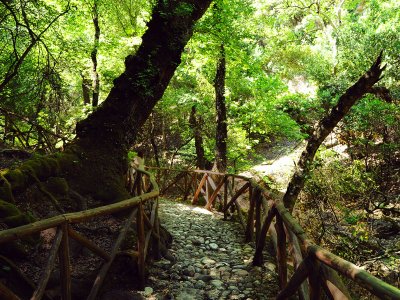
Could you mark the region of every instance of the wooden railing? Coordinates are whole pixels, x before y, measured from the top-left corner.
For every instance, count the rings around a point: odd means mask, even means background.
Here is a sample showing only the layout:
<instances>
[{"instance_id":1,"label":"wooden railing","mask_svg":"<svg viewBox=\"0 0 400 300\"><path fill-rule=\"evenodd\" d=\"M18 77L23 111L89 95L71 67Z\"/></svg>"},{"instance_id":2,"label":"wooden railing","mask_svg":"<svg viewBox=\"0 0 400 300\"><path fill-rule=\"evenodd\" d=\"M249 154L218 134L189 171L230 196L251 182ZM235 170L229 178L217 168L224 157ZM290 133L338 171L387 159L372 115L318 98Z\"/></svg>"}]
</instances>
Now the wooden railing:
<instances>
[{"instance_id":1,"label":"wooden railing","mask_svg":"<svg viewBox=\"0 0 400 300\"><path fill-rule=\"evenodd\" d=\"M309 238L301 227L279 200L279 195L260 185L250 178L237 175L195 170L172 170L151 168L155 170L162 185L160 190L152 175L145 171L139 169L137 175L128 182L129 189L135 196L124 201L88 210L60 215L23 226L0 231L0 244L17 240L50 228L58 229L48 256L48 260L31 299L41 299L45 294L46 287L58 255L59 261L62 299L71 299L71 269L68 238L74 239L102 258L104 263L98 274L87 299L95 299L109 269L117 254L130 226L136 217L137 249L130 252L136 257L141 287L143 287L145 264L151 241L152 252L156 259L160 258L159 224L157 215L159 190L165 194L174 187L183 193L184 198L193 193L193 202L198 201L201 192L206 200L206 207L210 209L219 201L226 218L228 211L236 212L245 231L246 243L255 240L256 248L253 260L253 265L261 265L263 261L263 252L268 231L271 235L276 251L280 289L277 299L286 299L298 292L299 299L321 299L322 289L329 299L350 299L350 295L337 273L349 278L359 284L374 295L384 299L400 299L400 290L386 283L351 263L318 246ZM74 230L71 225L92 219L99 216L107 215L128 210L130 214L121 230L112 250L108 253L93 242ZM0 296L4 296L8 299L18 299L15 293L0 283ZM288 251L293 258L295 270L292 276L288 279ZM245 220L240 203L248 202L249 209ZM146 204L149 213L144 212ZM143 174L147 180L142 180Z\"/></svg>"},{"instance_id":2,"label":"wooden railing","mask_svg":"<svg viewBox=\"0 0 400 300\"><path fill-rule=\"evenodd\" d=\"M0 231L0 245L36 234L50 228L57 228L57 232L53 240L51 249L48 255L47 264L41 274L38 284L34 291L31 299L41 299L45 294L46 287L52 272L56 264L56 259L58 255L60 274L62 299L71 299L71 269L69 243L70 238L80 243L104 260L103 264L89 293L88 299L95 299L111 265L120 251L120 247L135 219L136 219L137 247L136 251L130 251L130 255L134 256L137 261L140 288L144 288L145 264L151 241L152 253L155 259L160 259L160 245L158 213L158 204L159 188L154 178L150 173L143 170L138 170L130 189L134 197L120 202L87 210L60 215L15 228ZM107 252L73 229L71 225L85 222L99 216L110 215L122 211L130 213L122 227L110 253ZM19 299L17 295L4 285L0 283L0 299ZM141 180L144 176L148 180Z\"/></svg>"},{"instance_id":3,"label":"wooden railing","mask_svg":"<svg viewBox=\"0 0 400 300\"><path fill-rule=\"evenodd\" d=\"M174 189L182 191L185 199L193 192L193 204L198 201L201 193L206 201L205 207L209 209L214 205L218 196L225 218L229 210L235 210L244 229L246 242L255 241L256 247L252 265L260 266L263 262L263 250L265 246L267 233L270 234L275 248L280 289L277 299L286 299L297 293L300 299L321 299L322 290L329 299L351 299L350 294L338 275L339 274L350 279L381 299L400 299L400 290L373 276L364 270L317 245L310 239L299 224L284 206L280 199L281 195L260 185L252 179L244 176L197 170L174 170L158 168L148 168L157 172L157 178L162 184L161 190L163 195ZM292 276L288 279L288 252L292 257L294 269ZM246 220L239 202L244 203L243 197L247 198L248 211Z\"/></svg>"}]
</instances>

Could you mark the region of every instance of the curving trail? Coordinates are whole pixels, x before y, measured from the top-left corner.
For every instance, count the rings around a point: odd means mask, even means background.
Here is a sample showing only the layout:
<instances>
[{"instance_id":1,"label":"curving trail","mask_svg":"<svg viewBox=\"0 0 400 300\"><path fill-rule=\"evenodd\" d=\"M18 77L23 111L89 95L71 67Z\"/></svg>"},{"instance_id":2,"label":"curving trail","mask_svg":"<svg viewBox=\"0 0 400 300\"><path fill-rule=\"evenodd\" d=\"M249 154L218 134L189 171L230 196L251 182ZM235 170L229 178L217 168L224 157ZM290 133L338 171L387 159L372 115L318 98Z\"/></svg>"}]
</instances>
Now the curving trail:
<instances>
[{"instance_id":1,"label":"curving trail","mask_svg":"<svg viewBox=\"0 0 400 300\"><path fill-rule=\"evenodd\" d=\"M238 223L230 221L224 221L222 216L216 213L212 213L202 208L161 199L159 212L162 223L173 236L173 242L171 252L175 258L175 263L164 259L154 263L150 270L149 280L144 295L148 299L270 299L274 299L278 291L274 260L266 252L264 267L252 267L253 245L244 244L243 230Z\"/></svg>"}]
</instances>

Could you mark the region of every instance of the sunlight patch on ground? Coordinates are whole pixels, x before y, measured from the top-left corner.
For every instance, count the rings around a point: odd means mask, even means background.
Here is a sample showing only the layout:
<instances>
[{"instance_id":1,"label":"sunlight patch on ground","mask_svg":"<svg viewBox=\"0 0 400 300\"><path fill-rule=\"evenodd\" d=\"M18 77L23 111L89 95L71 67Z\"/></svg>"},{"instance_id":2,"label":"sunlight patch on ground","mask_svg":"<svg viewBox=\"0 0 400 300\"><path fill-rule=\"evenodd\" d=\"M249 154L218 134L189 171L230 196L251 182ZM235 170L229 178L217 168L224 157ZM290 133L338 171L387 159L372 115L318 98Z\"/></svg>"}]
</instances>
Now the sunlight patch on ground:
<instances>
[{"instance_id":1,"label":"sunlight patch on ground","mask_svg":"<svg viewBox=\"0 0 400 300\"><path fill-rule=\"evenodd\" d=\"M213 213L206 209L201 207L194 207L192 210L193 212L202 214L213 215Z\"/></svg>"},{"instance_id":2,"label":"sunlight patch on ground","mask_svg":"<svg viewBox=\"0 0 400 300\"><path fill-rule=\"evenodd\" d=\"M213 215L213 213L206 209L202 207L192 207L185 204L182 204L178 203L176 205L178 209L178 210L183 211L192 211L192 212L200 214Z\"/></svg>"},{"instance_id":3,"label":"sunlight patch on ground","mask_svg":"<svg viewBox=\"0 0 400 300\"><path fill-rule=\"evenodd\" d=\"M252 172L257 174L262 177L269 177L272 182L274 182L275 188L282 192L285 192L289 181L293 174L298 160L305 146L305 143L300 143L289 152L279 153L272 159L267 160L261 164L254 166L251 170Z\"/></svg>"}]
</instances>

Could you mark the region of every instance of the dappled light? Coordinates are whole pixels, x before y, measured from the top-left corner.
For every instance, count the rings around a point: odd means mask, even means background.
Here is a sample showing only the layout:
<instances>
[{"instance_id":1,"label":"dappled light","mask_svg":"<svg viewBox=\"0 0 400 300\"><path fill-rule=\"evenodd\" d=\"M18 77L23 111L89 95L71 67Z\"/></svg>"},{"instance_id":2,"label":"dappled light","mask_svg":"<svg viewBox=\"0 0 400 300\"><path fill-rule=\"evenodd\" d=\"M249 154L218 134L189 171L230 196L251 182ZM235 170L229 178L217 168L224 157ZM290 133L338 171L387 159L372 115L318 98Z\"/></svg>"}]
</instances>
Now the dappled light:
<instances>
[{"instance_id":1,"label":"dappled light","mask_svg":"<svg viewBox=\"0 0 400 300\"><path fill-rule=\"evenodd\" d=\"M400 67L399 62L400 0L271 0L1 0L0 5L0 299L90 299L205 299L209 300L304 299L400 299Z\"/></svg>"}]
</instances>

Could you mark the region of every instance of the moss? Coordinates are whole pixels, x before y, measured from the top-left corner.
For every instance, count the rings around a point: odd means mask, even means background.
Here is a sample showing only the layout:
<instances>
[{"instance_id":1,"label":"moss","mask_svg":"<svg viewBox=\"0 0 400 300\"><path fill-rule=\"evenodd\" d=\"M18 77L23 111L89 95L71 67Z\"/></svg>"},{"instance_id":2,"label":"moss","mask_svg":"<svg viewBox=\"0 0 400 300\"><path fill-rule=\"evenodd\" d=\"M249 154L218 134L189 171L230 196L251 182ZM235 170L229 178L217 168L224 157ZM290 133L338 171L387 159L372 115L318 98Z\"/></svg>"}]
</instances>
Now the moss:
<instances>
[{"instance_id":1,"label":"moss","mask_svg":"<svg viewBox=\"0 0 400 300\"><path fill-rule=\"evenodd\" d=\"M17 189L26 185L27 179L25 174L19 169L14 169L16 170L11 170L7 171L4 177L9 183L12 190Z\"/></svg>"},{"instance_id":2,"label":"moss","mask_svg":"<svg viewBox=\"0 0 400 300\"><path fill-rule=\"evenodd\" d=\"M97 185L97 189L94 190L93 195L96 199L106 203L117 202L124 200L130 197L127 191L123 185L109 183L102 187L98 186Z\"/></svg>"},{"instance_id":3,"label":"moss","mask_svg":"<svg viewBox=\"0 0 400 300\"><path fill-rule=\"evenodd\" d=\"M9 202L15 203L15 200L12 192L11 185L7 179L3 176L3 172L0 176L1 181L0 186L0 198L2 198Z\"/></svg>"},{"instance_id":4,"label":"moss","mask_svg":"<svg viewBox=\"0 0 400 300\"><path fill-rule=\"evenodd\" d=\"M30 212L24 213L15 205L6 201L0 199L0 222L4 223L10 228L12 228L28 224L37 221L34 217ZM10 247L16 251L20 254L24 254L26 249L33 245L36 245L39 241L40 234L36 234L25 238L23 240L4 245L0 248L6 247L4 246Z\"/></svg>"},{"instance_id":5,"label":"moss","mask_svg":"<svg viewBox=\"0 0 400 300\"><path fill-rule=\"evenodd\" d=\"M2 219L10 217L21 214L21 211L13 204L3 200L0 200L0 218Z\"/></svg>"},{"instance_id":6,"label":"moss","mask_svg":"<svg viewBox=\"0 0 400 300\"><path fill-rule=\"evenodd\" d=\"M0 221L5 223L6 225L10 227L14 227L23 225L36 221L36 220L31 213L22 213L20 209L15 205L6 201L2 200L0 200Z\"/></svg>"},{"instance_id":7,"label":"moss","mask_svg":"<svg viewBox=\"0 0 400 300\"><path fill-rule=\"evenodd\" d=\"M63 171L67 171L74 167L79 163L79 159L75 154L71 153L56 153L49 158L52 159L56 160L59 170L65 172Z\"/></svg>"},{"instance_id":8,"label":"moss","mask_svg":"<svg viewBox=\"0 0 400 300\"><path fill-rule=\"evenodd\" d=\"M63 178L59 177L50 177L44 185L47 190L51 193L61 195L67 195L69 188L67 181Z\"/></svg>"}]
</instances>

